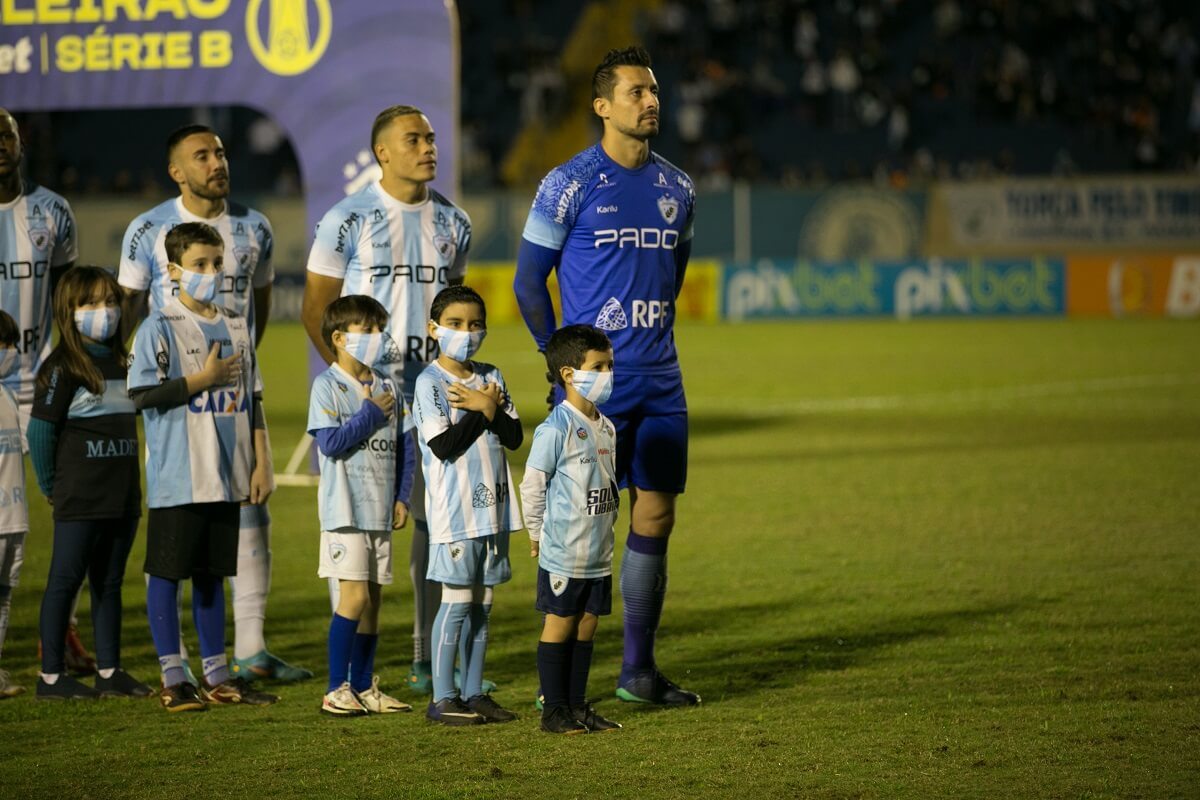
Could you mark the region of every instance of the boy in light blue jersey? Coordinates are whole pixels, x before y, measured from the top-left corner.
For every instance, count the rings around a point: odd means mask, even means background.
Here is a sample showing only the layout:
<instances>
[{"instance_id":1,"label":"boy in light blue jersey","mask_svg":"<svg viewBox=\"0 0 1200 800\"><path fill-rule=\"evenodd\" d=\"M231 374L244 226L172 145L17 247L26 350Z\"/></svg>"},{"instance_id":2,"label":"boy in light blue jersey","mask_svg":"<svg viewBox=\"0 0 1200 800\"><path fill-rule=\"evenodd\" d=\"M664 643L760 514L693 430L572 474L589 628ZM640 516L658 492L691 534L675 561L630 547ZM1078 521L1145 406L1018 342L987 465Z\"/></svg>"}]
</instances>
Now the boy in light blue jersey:
<instances>
[{"instance_id":1,"label":"boy in light blue jersey","mask_svg":"<svg viewBox=\"0 0 1200 800\"><path fill-rule=\"evenodd\" d=\"M338 580L338 603L330 624L328 647L330 678L320 711L337 717L410 711L412 707L382 692L373 668L378 639L381 587L392 583L391 531L406 526L415 460L409 434L411 423L404 400L393 380L378 369L389 314L377 301L365 295L348 295L330 303L323 315L322 338L336 355L334 363L313 381L307 429L318 444L320 473L319 508L321 531L319 577Z\"/></svg>"},{"instance_id":2,"label":"boy in light blue jersey","mask_svg":"<svg viewBox=\"0 0 1200 800\"><path fill-rule=\"evenodd\" d=\"M127 387L143 417L149 459L147 467L147 545L144 571L149 574L147 601L150 625L163 674L162 704L169 712L203 710L207 703L270 704L279 697L253 690L245 679L231 677L225 653L223 580L237 572L240 503L264 503L272 490L273 479L261 403L261 384L253 341L245 318L214 303L222 273L224 243L215 229L203 223L183 223L166 237L170 277L180 283L180 295L150 314L135 336ZM186 680L180 648L177 596L179 582L190 577L193 587L193 615L203 661L203 678L199 689Z\"/></svg>"},{"instance_id":3,"label":"boy in light blue jersey","mask_svg":"<svg viewBox=\"0 0 1200 800\"><path fill-rule=\"evenodd\" d=\"M543 696L542 729L552 733L569 734L615 730L622 726L597 714L585 699L598 617L611 613L614 525L619 507L619 491L616 474L616 434L614 426L597 408L611 393L613 378L613 348L605 333L586 325L572 325L557 330L545 346L550 379L565 393L565 398L536 429L520 490L531 543L531 555L539 560L536 608L545 614L537 659Z\"/></svg>"},{"instance_id":4,"label":"boy in light blue jersey","mask_svg":"<svg viewBox=\"0 0 1200 800\"><path fill-rule=\"evenodd\" d=\"M481 296L466 286L444 288L433 301L427 326L429 335L438 342L440 354L416 379L414 409L423 461L430 543L428 579L442 583L442 601L433 626L433 698L425 714L429 719L449 726L511 721L517 716L499 706L483 689L483 671L493 587L511 578L508 556L509 533L523 527L504 450L518 448L524 436L501 373L495 366L471 360L486 334L486 309ZM460 655L462 692L454 686L454 656Z\"/></svg>"}]
</instances>

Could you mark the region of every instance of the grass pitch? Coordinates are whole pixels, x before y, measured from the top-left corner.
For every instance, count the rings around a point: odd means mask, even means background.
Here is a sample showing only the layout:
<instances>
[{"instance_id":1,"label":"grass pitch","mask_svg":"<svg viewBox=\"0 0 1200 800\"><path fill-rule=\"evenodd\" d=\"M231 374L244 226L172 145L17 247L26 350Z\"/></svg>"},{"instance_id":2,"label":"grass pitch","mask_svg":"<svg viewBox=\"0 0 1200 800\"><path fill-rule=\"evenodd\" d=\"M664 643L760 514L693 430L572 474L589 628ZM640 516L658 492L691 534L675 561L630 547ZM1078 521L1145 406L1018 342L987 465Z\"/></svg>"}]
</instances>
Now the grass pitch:
<instances>
[{"instance_id":1,"label":"grass pitch","mask_svg":"<svg viewBox=\"0 0 1200 800\"><path fill-rule=\"evenodd\" d=\"M621 651L620 604L600 625L591 685L603 713L626 724L621 733L561 739L540 734L532 707L538 615L532 608L534 567L516 533L513 582L497 591L487 667L502 703L525 713L517 723L470 730L442 730L415 714L341 721L319 717L329 608L324 582L316 579L316 497L313 489L281 488L272 499L274 575L267 630L272 650L318 671L317 680L280 689L284 700L271 708L217 708L204 715L166 715L154 702L37 703L28 695L0 703L0 784L8 798L353 797L1197 797L1200 780L1200 502L1200 330L1195 323L1156 321L952 321L680 326L678 333L691 411L690 477L671 550L671 584L658 655L667 674L705 697L699 709L654 712L610 699ZM308 395L300 327L275 325L262 350L276 465L282 468L304 425ZM32 692L38 609L49 558L49 513L30 480L32 530L3 663ZM543 367L522 329L494 328L480 355L503 368L527 428L527 445L512 461L518 482L531 429L544 415ZM396 584L386 593L378 672L398 697L411 655L411 593L405 572L408 535L397 536ZM156 680L157 666L145 618L141 533L125 581L124 665L144 680Z\"/></svg>"}]
</instances>

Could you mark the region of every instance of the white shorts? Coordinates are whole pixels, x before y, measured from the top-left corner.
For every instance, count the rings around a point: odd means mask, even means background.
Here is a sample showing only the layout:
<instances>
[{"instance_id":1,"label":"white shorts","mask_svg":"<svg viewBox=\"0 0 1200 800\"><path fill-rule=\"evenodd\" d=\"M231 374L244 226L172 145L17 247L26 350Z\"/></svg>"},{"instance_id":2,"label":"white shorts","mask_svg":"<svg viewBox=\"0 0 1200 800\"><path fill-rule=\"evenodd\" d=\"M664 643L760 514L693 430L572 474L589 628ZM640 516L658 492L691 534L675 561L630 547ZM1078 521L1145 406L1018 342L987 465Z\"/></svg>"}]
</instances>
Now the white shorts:
<instances>
[{"instance_id":1,"label":"white shorts","mask_svg":"<svg viewBox=\"0 0 1200 800\"><path fill-rule=\"evenodd\" d=\"M24 544L27 532L16 532L14 533L0 534L0 585L5 585L11 588L17 587L24 558Z\"/></svg>"},{"instance_id":2,"label":"white shorts","mask_svg":"<svg viewBox=\"0 0 1200 800\"><path fill-rule=\"evenodd\" d=\"M322 531L318 577L357 581L367 581L382 585L389 585L393 582L392 567L392 531L364 531L344 529L340 531Z\"/></svg>"}]
</instances>

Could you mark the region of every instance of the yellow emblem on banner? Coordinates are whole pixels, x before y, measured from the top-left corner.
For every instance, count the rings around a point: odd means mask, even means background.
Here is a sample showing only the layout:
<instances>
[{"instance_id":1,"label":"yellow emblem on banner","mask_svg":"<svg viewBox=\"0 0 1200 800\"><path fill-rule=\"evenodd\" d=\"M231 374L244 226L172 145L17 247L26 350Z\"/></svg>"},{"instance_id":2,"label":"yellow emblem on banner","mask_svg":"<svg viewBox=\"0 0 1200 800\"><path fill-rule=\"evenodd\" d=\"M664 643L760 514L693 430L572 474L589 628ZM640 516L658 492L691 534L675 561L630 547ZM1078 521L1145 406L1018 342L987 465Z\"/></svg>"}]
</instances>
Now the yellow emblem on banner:
<instances>
[{"instance_id":1,"label":"yellow emblem on banner","mask_svg":"<svg viewBox=\"0 0 1200 800\"><path fill-rule=\"evenodd\" d=\"M265 0L269 4L268 29L265 45L259 27L259 13L264 0L249 0L246 17L246 37L252 53L267 70L281 76L299 75L316 64L325 52L331 36L332 22L329 0L311 0L317 11L317 28L315 37L310 37L309 0Z\"/></svg>"}]
</instances>

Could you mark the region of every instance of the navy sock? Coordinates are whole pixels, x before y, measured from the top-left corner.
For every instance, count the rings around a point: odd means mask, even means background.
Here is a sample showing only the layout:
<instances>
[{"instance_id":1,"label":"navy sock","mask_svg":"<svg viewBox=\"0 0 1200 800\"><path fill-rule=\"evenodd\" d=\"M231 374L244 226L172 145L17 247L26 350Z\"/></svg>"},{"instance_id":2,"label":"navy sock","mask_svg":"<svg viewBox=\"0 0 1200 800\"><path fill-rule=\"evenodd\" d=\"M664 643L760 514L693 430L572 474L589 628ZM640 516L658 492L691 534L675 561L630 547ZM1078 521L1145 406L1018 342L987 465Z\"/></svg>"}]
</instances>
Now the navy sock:
<instances>
[{"instance_id":1,"label":"navy sock","mask_svg":"<svg viewBox=\"0 0 1200 800\"><path fill-rule=\"evenodd\" d=\"M177 603L178 581L151 575L147 584L147 610L152 636L162 672L164 685L170 687L184 682L185 674L182 668L178 607Z\"/></svg>"},{"instance_id":2,"label":"navy sock","mask_svg":"<svg viewBox=\"0 0 1200 800\"><path fill-rule=\"evenodd\" d=\"M197 633L202 658L204 679L209 686L215 686L230 679L225 650L225 612L224 579L218 576L204 575L194 575L192 579L193 593L192 601L194 623Z\"/></svg>"},{"instance_id":3,"label":"navy sock","mask_svg":"<svg viewBox=\"0 0 1200 800\"><path fill-rule=\"evenodd\" d=\"M551 643L539 641L537 653L538 670L543 696L543 706L545 710L568 705L570 678L572 642Z\"/></svg>"},{"instance_id":4,"label":"navy sock","mask_svg":"<svg viewBox=\"0 0 1200 800\"><path fill-rule=\"evenodd\" d=\"M641 536L631 530L628 536L621 567L620 585L624 606L624 652L620 681L624 682L638 672L655 668L654 650L655 637L661 616L667 585L667 537L655 538Z\"/></svg>"},{"instance_id":5,"label":"navy sock","mask_svg":"<svg viewBox=\"0 0 1200 800\"><path fill-rule=\"evenodd\" d=\"M352 688L357 692L363 692L371 687L373 674L373 666L379 637L378 634L371 634L355 633L350 661L350 677Z\"/></svg>"},{"instance_id":6,"label":"navy sock","mask_svg":"<svg viewBox=\"0 0 1200 800\"><path fill-rule=\"evenodd\" d=\"M328 639L328 652L330 677L327 691L333 691L348 681L349 664L352 659L358 621L343 617L335 613L331 620Z\"/></svg>"},{"instance_id":7,"label":"navy sock","mask_svg":"<svg viewBox=\"0 0 1200 800\"><path fill-rule=\"evenodd\" d=\"M586 704L586 692L594 645L593 641L584 641L574 640L572 649L569 688L569 702L572 707L578 707Z\"/></svg>"}]
</instances>

